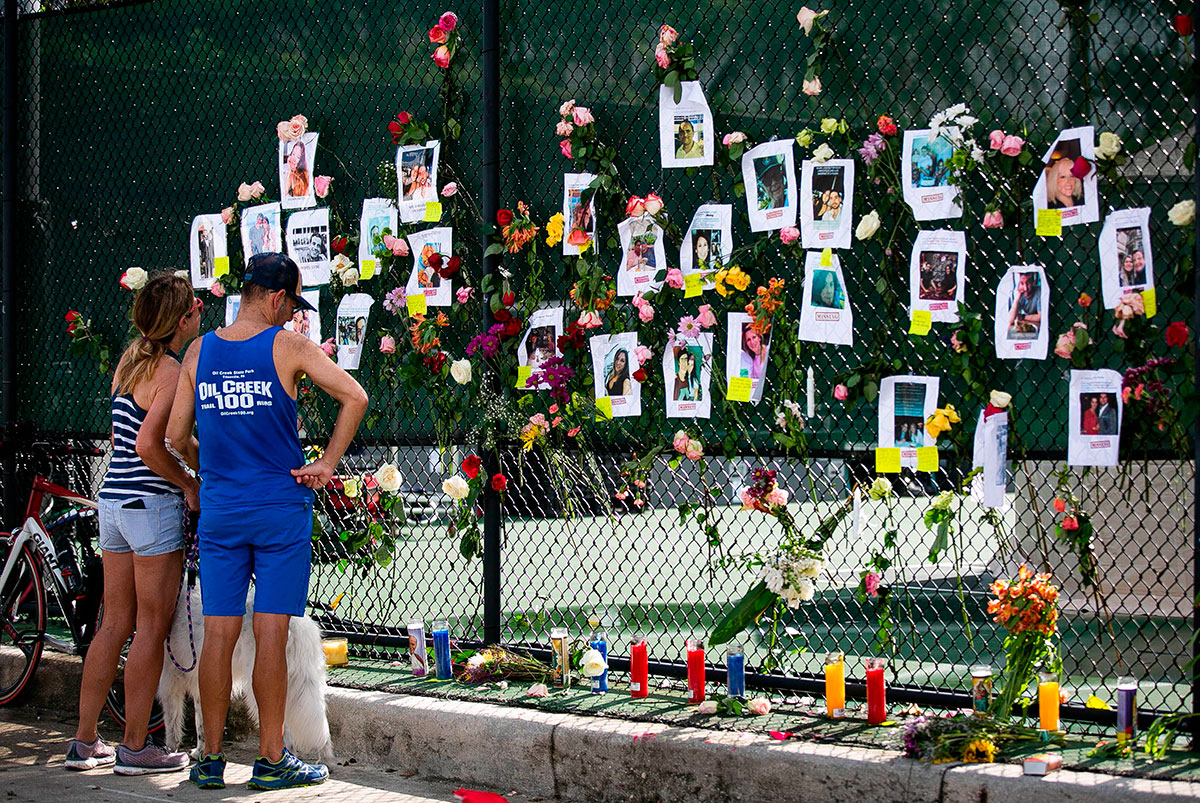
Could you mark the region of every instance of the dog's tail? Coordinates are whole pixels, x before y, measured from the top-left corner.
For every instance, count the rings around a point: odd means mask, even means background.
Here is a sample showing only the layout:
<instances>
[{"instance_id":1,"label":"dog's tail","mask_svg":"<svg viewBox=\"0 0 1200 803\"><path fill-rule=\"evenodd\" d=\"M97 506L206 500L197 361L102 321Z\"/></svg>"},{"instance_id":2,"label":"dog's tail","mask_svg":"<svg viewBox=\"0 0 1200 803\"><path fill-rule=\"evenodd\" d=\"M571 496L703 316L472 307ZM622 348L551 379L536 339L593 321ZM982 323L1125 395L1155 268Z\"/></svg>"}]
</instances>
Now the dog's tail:
<instances>
[{"instance_id":1,"label":"dog's tail","mask_svg":"<svg viewBox=\"0 0 1200 803\"><path fill-rule=\"evenodd\" d=\"M316 757L324 762L333 758L333 750L326 712L326 669L320 630L312 620L306 616L291 618L287 652L289 668L287 710L288 729L294 753L303 757Z\"/></svg>"}]
</instances>

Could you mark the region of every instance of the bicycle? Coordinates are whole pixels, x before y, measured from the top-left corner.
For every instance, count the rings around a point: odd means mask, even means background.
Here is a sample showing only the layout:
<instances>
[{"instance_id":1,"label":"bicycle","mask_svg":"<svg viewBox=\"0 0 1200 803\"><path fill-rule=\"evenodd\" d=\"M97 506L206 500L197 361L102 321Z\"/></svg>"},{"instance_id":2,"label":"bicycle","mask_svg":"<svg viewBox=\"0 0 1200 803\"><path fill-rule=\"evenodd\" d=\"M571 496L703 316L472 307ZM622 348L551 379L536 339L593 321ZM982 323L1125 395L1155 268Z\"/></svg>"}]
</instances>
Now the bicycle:
<instances>
[{"instance_id":1,"label":"bicycle","mask_svg":"<svg viewBox=\"0 0 1200 803\"><path fill-rule=\"evenodd\" d=\"M22 526L15 534L0 532L0 655L0 707L17 701L31 681L45 648L83 657L103 618L103 568L94 546L97 533L97 502L35 474ZM99 456L98 448L74 444L38 444L33 449L43 456ZM121 727L124 723L123 686L118 681L110 690L105 707ZM149 725L152 731L162 726L162 712L156 705ZM58 625L60 633L47 632L51 625ZM56 501L64 504L66 509L54 510Z\"/></svg>"}]
</instances>

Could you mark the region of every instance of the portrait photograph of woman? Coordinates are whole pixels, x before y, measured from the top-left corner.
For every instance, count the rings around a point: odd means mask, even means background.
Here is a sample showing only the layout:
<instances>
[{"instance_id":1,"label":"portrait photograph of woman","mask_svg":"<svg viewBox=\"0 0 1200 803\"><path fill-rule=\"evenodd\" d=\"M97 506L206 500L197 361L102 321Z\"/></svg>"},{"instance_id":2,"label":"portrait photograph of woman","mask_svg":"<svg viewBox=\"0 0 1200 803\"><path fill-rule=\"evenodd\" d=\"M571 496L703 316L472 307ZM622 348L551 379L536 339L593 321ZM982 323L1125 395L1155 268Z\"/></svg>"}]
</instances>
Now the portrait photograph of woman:
<instances>
[{"instance_id":1,"label":"portrait photograph of woman","mask_svg":"<svg viewBox=\"0 0 1200 803\"><path fill-rule=\"evenodd\" d=\"M286 209L301 208L315 205L315 195L313 183L314 162L318 139L318 133L310 132L295 140L279 143L279 157L280 195L282 207Z\"/></svg>"}]
</instances>

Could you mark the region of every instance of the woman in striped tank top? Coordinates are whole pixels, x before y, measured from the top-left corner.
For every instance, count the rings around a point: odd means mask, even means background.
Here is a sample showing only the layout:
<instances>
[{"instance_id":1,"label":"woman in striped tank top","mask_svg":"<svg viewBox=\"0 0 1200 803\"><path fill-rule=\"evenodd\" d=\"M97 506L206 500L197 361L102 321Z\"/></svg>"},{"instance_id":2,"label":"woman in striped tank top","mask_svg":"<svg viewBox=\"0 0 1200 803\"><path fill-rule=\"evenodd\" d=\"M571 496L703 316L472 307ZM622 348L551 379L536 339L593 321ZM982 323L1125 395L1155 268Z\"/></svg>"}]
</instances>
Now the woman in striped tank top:
<instances>
[{"instance_id":1,"label":"woman in striped tank top","mask_svg":"<svg viewBox=\"0 0 1200 803\"><path fill-rule=\"evenodd\" d=\"M99 524L104 573L104 620L87 653L81 682L78 730L68 747L65 765L74 770L115 764L114 771L123 775L182 770L189 764L185 753L168 753L147 738L147 726L164 656L163 644L170 627L183 570L183 507L198 510L198 483L165 448L165 428L170 414L180 367L177 355L198 334L203 308L186 279L168 274L153 278L134 299L133 322L141 334L127 346L118 364L112 386L112 459L99 495ZM115 751L98 738L97 721L116 671L120 650L136 627L136 633L127 657L124 674L126 727L123 739Z\"/></svg>"}]
</instances>

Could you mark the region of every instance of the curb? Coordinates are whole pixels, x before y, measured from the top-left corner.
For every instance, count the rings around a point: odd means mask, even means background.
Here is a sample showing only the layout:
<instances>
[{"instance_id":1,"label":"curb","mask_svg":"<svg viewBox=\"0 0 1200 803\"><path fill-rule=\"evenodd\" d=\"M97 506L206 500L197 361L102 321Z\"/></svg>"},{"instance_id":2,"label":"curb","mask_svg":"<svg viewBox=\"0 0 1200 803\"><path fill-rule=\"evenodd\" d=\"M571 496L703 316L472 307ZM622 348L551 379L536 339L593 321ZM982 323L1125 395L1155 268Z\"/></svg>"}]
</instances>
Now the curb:
<instances>
[{"instance_id":1,"label":"curb","mask_svg":"<svg viewBox=\"0 0 1200 803\"><path fill-rule=\"evenodd\" d=\"M329 722L337 755L416 774L569 802L636 801L708 801L817 800L839 803L930 801L961 803L1004 800L1106 803L1200 801L1200 784L1060 770L1044 778L1026 778L1018 765L925 765L879 749L773 740L761 735L631 722L451 700L331 687L326 698ZM75 711L82 664L77 657L46 653L24 702L63 713Z\"/></svg>"}]
</instances>

